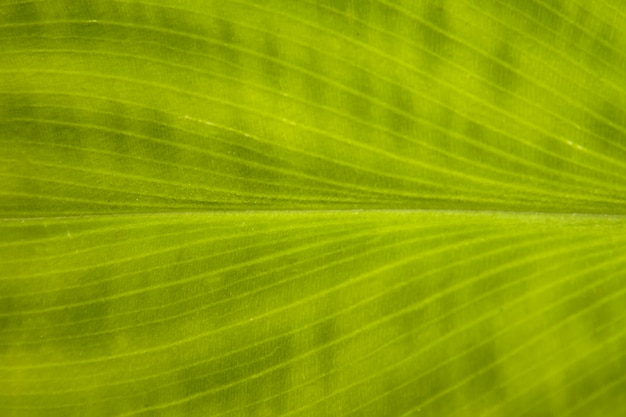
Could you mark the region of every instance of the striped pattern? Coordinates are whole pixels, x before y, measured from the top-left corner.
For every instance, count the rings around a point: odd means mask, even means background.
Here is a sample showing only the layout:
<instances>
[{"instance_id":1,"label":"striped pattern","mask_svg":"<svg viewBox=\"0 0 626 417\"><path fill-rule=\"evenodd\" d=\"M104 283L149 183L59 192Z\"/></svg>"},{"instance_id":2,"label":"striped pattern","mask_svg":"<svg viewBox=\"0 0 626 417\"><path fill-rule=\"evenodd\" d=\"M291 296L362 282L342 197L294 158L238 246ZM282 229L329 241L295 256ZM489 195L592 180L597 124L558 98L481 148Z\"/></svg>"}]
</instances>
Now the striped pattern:
<instances>
[{"instance_id":1,"label":"striped pattern","mask_svg":"<svg viewBox=\"0 0 626 417\"><path fill-rule=\"evenodd\" d=\"M624 214L626 188L624 90L626 69L623 21L626 11L596 1L591 7L571 2L558 8L538 2L488 2L489 8L470 2L303 1L285 8L285 2L185 1L174 2L106 1L12 2L1 7L0 44L4 61L0 70L0 122L2 126L2 211L8 216L63 214L157 212L248 208L277 209L478 209Z\"/></svg>"},{"instance_id":2,"label":"striped pattern","mask_svg":"<svg viewBox=\"0 0 626 417\"><path fill-rule=\"evenodd\" d=\"M411 415L421 409L431 415L525 414L548 407L581 416L602 405L614 407L622 398L607 389L608 380L619 388L626 345L623 278L626 260L614 254L626 242L626 222L593 217L446 213L311 213L262 213L135 216L5 222L5 229L31 238L7 244L17 255L2 262L2 321L0 404L8 415L153 415L308 415Z\"/></svg>"},{"instance_id":3,"label":"striped pattern","mask_svg":"<svg viewBox=\"0 0 626 417\"><path fill-rule=\"evenodd\" d=\"M297 0L0 0L0 415L5 416L558 416L623 415L626 411L626 308L626 7L619 0Z\"/></svg>"}]
</instances>

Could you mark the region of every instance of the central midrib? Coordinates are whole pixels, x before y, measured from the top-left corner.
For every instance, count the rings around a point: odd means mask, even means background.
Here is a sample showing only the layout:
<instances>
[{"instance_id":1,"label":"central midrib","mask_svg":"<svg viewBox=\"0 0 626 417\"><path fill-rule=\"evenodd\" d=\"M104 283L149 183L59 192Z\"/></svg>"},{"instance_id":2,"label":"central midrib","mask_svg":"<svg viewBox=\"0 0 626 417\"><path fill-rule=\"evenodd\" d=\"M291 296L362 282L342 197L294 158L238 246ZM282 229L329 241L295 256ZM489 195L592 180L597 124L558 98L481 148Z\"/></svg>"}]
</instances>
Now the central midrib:
<instances>
[{"instance_id":1,"label":"central midrib","mask_svg":"<svg viewBox=\"0 0 626 417\"><path fill-rule=\"evenodd\" d=\"M145 212L94 213L63 215L3 217L0 221L6 222L17 221L30 221L45 220L103 218L130 217L151 217L155 216L174 217L179 216L184 217L199 216L276 215L295 216L299 215L342 214L350 215L367 214L397 215L440 214L478 216L519 217L529 216L527 217L572 218L577 217L611 219L619 220L626 219L626 214L612 213L591 213L562 211L558 212L498 210L446 209L270 209L263 210L259 209L226 209L222 210L161 211Z\"/></svg>"}]
</instances>

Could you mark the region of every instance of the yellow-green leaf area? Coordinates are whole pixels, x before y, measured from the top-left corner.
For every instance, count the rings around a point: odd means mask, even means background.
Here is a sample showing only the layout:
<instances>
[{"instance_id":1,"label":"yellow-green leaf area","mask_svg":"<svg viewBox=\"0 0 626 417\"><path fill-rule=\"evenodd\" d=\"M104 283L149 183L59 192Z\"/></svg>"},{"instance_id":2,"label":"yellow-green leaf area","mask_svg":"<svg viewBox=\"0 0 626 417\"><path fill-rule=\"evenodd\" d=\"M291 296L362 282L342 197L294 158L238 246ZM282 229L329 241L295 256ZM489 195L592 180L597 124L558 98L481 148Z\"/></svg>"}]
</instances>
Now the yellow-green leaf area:
<instances>
[{"instance_id":1,"label":"yellow-green leaf area","mask_svg":"<svg viewBox=\"0 0 626 417\"><path fill-rule=\"evenodd\" d=\"M626 7L620 1L388 0L90 0L80 1L0 0L0 416L620 416L626 412L624 365L626 269Z\"/></svg>"}]
</instances>

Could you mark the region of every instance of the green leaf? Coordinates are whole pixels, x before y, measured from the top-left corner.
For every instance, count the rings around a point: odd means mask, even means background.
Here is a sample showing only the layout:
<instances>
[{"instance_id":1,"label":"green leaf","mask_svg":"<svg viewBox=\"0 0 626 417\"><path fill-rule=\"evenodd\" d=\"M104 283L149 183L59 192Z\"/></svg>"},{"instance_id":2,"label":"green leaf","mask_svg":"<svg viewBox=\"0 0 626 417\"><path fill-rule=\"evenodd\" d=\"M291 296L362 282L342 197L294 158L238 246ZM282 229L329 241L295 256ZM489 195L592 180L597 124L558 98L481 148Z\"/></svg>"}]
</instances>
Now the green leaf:
<instances>
[{"instance_id":1,"label":"green leaf","mask_svg":"<svg viewBox=\"0 0 626 417\"><path fill-rule=\"evenodd\" d=\"M0 0L0 415L9 416L618 416L626 413L626 61L626 8L620 0L261 0Z\"/></svg>"}]
</instances>

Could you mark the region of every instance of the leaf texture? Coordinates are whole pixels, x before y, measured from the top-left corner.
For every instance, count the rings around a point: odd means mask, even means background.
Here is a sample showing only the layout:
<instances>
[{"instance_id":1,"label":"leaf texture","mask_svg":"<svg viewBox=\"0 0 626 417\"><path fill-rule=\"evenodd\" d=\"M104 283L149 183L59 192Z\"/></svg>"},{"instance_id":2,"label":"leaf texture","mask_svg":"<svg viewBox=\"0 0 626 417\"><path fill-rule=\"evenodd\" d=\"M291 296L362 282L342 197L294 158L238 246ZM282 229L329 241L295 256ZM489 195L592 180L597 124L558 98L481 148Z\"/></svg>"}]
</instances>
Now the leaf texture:
<instances>
[{"instance_id":1,"label":"leaf texture","mask_svg":"<svg viewBox=\"0 0 626 417\"><path fill-rule=\"evenodd\" d=\"M26 1L0 0L0 414L11 416L476 416L618 416L626 412L624 367L626 267L626 8L620 1L498 0L262 0L144 0Z\"/></svg>"}]
</instances>

